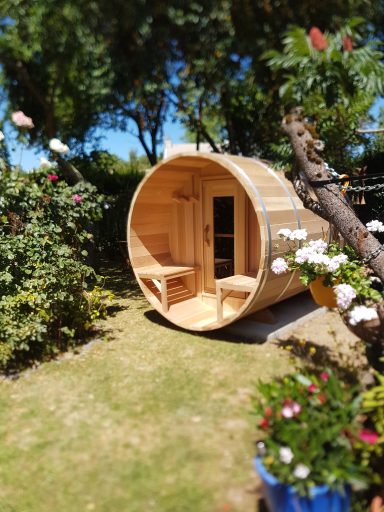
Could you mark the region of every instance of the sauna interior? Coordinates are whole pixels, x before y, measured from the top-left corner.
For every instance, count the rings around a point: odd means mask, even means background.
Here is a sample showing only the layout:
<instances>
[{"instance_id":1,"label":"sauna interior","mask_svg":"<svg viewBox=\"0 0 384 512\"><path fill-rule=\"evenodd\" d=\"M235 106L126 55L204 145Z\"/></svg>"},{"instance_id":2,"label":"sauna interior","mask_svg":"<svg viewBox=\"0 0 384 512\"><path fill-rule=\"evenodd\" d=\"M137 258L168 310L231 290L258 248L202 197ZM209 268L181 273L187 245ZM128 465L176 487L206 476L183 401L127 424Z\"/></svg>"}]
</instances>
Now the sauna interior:
<instances>
[{"instance_id":1,"label":"sauna interior","mask_svg":"<svg viewBox=\"0 0 384 512\"><path fill-rule=\"evenodd\" d=\"M296 275L292 274L277 276L270 271L270 262L288 248L276 234L279 229L306 227L315 239L322 235L323 221L302 207L289 182L257 160L235 156L196 153L175 156L158 164L142 181L132 201L128 222L128 244L131 263L140 286L151 305L171 322L183 328L198 331L217 329L245 315L257 311L303 290Z\"/></svg>"}]
</instances>

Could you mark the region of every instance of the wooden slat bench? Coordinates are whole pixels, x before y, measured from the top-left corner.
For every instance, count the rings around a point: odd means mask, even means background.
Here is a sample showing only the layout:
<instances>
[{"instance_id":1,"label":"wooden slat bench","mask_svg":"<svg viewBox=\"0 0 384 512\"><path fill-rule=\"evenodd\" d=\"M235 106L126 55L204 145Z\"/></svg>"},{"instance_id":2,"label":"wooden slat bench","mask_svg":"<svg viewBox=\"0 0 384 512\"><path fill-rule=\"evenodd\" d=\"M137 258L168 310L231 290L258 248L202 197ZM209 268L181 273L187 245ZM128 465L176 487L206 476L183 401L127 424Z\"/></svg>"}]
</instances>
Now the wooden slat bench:
<instances>
[{"instance_id":1,"label":"wooden slat bench","mask_svg":"<svg viewBox=\"0 0 384 512\"><path fill-rule=\"evenodd\" d=\"M167 281L174 278L193 274L200 270L200 267L171 265L164 265L157 264L139 268L136 272L138 277L141 279L150 279L159 291L161 295L162 312L167 313L169 308L168 302L167 287Z\"/></svg>"},{"instance_id":2,"label":"wooden slat bench","mask_svg":"<svg viewBox=\"0 0 384 512\"><path fill-rule=\"evenodd\" d=\"M217 310L217 320L222 322L223 318L223 300L233 291L251 293L255 287L256 283L256 279L254 277L247 275L235 275L225 278L216 280L216 288Z\"/></svg>"}]
</instances>

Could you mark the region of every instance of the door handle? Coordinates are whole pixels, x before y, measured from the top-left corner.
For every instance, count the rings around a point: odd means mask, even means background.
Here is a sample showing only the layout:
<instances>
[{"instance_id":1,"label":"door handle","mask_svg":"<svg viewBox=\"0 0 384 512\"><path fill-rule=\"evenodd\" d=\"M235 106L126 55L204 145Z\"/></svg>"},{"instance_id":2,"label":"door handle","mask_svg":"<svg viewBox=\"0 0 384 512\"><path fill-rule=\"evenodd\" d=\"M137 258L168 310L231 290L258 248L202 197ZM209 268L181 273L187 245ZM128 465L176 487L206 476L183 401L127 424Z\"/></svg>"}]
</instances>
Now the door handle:
<instances>
[{"instance_id":1,"label":"door handle","mask_svg":"<svg viewBox=\"0 0 384 512\"><path fill-rule=\"evenodd\" d=\"M209 224L206 224L205 228L204 229L204 234L205 242L208 246L210 245L210 241L208 236L209 234L210 228Z\"/></svg>"}]
</instances>

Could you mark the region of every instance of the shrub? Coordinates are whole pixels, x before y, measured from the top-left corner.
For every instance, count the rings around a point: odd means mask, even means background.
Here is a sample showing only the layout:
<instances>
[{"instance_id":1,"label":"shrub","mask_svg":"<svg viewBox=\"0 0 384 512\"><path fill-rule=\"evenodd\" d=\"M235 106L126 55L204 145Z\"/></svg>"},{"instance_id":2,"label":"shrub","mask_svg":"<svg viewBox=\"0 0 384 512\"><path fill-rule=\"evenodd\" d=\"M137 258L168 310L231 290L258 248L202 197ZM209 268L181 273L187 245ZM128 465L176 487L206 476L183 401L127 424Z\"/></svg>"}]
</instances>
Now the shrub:
<instances>
[{"instance_id":1,"label":"shrub","mask_svg":"<svg viewBox=\"0 0 384 512\"><path fill-rule=\"evenodd\" d=\"M100 287L91 287L100 279L86 262L87 252L83 246L93 238L89 228L92 222L102 218L101 198L90 183L80 182L71 188L62 180L54 167L26 174L18 170L5 169L1 174L0 189L0 366L4 368L22 361L50 355L66 347L76 338L83 337L92 326L92 322L105 308L100 302L103 296L109 297Z\"/></svg>"}]
</instances>

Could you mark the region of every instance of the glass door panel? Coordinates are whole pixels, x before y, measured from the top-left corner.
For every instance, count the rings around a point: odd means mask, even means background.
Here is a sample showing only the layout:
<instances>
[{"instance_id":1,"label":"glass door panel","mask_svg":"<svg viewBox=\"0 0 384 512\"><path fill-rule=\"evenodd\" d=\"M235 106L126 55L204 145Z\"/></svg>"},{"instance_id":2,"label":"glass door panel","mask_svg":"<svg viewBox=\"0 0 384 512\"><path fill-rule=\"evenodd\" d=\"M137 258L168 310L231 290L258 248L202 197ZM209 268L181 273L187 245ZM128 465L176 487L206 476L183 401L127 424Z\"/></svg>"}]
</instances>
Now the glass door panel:
<instances>
[{"instance_id":1,"label":"glass door panel","mask_svg":"<svg viewBox=\"0 0 384 512\"><path fill-rule=\"evenodd\" d=\"M235 261L234 232L234 196L222 196L220 197L213 197L213 211L214 231L213 235L214 241L214 278L219 279L234 275Z\"/></svg>"}]
</instances>

